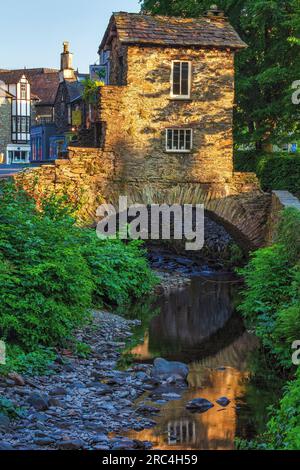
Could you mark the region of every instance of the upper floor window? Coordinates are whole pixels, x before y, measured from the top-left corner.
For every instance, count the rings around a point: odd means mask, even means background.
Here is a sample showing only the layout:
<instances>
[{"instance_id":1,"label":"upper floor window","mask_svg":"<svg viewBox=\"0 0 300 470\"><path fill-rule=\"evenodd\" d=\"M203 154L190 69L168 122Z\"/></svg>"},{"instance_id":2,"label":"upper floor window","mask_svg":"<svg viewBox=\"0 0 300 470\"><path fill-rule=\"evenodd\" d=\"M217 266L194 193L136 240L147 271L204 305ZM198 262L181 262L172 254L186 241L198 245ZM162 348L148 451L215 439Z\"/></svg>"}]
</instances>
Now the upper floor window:
<instances>
[{"instance_id":1,"label":"upper floor window","mask_svg":"<svg viewBox=\"0 0 300 470\"><path fill-rule=\"evenodd\" d=\"M27 98L27 84L25 83L21 83L20 86L20 96L21 100L26 100Z\"/></svg>"},{"instance_id":2,"label":"upper floor window","mask_svg":"<svg viewBox=\"0 0 300 470\"><path fill-rule=\"evenodd\" d=\"M192 66L191 62L187 61L173 61L172 64L171 87L171 97L184 99L185 98L190 98L191 92L191 76Z\"/></svg>"},{"instance_id":3,"label":"upper floor window","mask_svg":"<svg viewBox=\"0 0 300 470\"><path fill-rule=\"evenodd\" d=\"M192 129L166 129L166 152L190 152L192 149L193 141L193 136Z\"/></svg>"}]
</instances>

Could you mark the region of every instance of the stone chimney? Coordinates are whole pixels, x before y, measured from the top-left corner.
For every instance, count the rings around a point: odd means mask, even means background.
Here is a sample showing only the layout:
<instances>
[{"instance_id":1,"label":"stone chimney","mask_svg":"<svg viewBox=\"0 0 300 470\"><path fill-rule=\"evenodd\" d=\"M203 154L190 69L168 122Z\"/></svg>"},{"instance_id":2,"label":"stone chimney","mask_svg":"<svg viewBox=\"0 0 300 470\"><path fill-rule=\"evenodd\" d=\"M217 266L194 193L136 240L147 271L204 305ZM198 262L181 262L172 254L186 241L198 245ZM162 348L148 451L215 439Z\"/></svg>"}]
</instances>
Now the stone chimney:
<instances>
[{"instance_id":1,"label":"stone chimney","mask_svg":"<svg viewBox=\"0 0 300 470\"><path fill-rule=\"evenodd\" d=\"M224 16L225 16L223 11L219 9L217 5L211 5L209 10L207 11L206 16L210 18L224 18Z\"/></svg>"},{"instance_id":2,"label":"stone chimney","mask_svg":"<svg viewBox=\"0 0 300 470\"><path fill-rule=\"evenodd\" d=\"M73 68L73 55L69 50L69 42L64 42L63 45L63 52L61 53L61 57L60 78L60 82L62 82L65 80L74 80L76 79L75 72Z\"/></svg>"}]
</instances>

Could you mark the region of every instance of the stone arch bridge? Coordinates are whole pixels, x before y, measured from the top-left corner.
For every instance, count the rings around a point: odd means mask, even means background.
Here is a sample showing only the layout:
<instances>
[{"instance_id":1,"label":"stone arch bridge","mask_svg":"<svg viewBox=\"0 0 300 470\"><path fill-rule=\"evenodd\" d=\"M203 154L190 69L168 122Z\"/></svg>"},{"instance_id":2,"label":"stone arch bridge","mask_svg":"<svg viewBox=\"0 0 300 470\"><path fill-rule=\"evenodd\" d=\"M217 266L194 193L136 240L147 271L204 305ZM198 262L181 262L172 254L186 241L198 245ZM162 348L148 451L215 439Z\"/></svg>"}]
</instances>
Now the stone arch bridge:
<instances>
[{"instance_id":1,"label":"stone arch bridge","mask_svg":"<svg viewBox=\"0 0 300 470\"><path fill-rule=\"evenodd\" d=\"M118 206L118 199L120 195L127 196L129 204L204 204L207 214L217 222L224 226L229 233L241 246L249 250L264 246L272 237L272 225L276 218L272 213L273 202L271 194L264 193L260 188L255 175L251 173L233 173L231 180L206 183L169 181L167 176L158 176L150 181L131 179L122 179L116 170L116 163L114 154L97 149L75 148L70 147L69 152L69 159L57 160L51 164L31 169L16 175L15 179L25 187L38 200L42 195L54 190L58 193L68 194L70 198L79 204L78 217L83 224L96 219L96 210L99 205L105 202Z\"/></svg>"}]
</instances>

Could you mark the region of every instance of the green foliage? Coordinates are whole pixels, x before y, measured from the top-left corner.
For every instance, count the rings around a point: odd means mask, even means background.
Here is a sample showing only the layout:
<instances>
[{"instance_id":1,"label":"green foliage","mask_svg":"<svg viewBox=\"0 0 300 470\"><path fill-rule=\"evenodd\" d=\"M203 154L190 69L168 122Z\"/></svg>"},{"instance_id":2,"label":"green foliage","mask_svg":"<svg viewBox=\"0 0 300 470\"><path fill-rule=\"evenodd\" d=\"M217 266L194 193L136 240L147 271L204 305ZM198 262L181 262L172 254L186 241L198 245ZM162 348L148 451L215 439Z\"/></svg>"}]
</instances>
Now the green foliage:
<instances>
[{"instance_id":1,"label":"green foliage","mask_svg":"<svg viewBox=\"0 0 300 470\"><path fill-rule=\"evenodd\" d=\"M3 192L0 209L0 299L1 303L0 324L1 337L8 342L16 342L21 345L27 350L38 345L55 346L69 339L71 330L82 325L87 315L87 309L90 305L93 286L92 276L78 247L74 241L73 220L65 216L51 218L45 213L37 212L34 203L23 192L14 190L9 187Z\"/></svg>"},{"instance_id":2,"label":"green foliage","mask_svg":"<svg viewBox=\"0 0 300 470\"><path fill-rule=\"evenodd\" d=\"M254 253L247 267L240 271L244 276L247 288L240 309L246 319L253 327L267 349L276 359L275 369L278 364L290 372L292 368L292 346L293 342L300 339L300 243L299 235L300 219L300 212L294 208L283 211L282 219L279 228L277 244L269 248L261 249ZM277 409L273 408L271 417L268 423L267 430L260 438L252 442L239 441L237 445L239 449L300 449L300 372L298 371L295 380L289 383Z\"/></svg>"},{"instance_id":3,"label":"green foliage","mask_svg":"<svg viewBox=\"0 0 300 470\"><path fill-rule=\"evenodd\" d=\"M247 289L242 303L240 309L250 324L257 327L258 334L264 338L266 331L272 331L274 324L274 315L279 307L288 301L290 287L292 280L292 275L289 269L289 265L285 253L285 251L281 245L276 245L259 250L253 254L250 261L247 266L239 271L245 278Z\"/></svg>"},{"instance_id":4,"label":"green foliage","mask_svg":"<svg viewBox=\"0 0 300 470\"><path fill-rule=\"evenodd\" d=\"M86 78L83 82L84 87L83 94L83 100L88 104L96 104L97 100L97 95L99 87L104 85L104 82L99 80L100 81L96 81L89 79L91 78Z\"/></svg>"},{"instance_id":5,"label":"green foliage","mask_svg":"<svg viewBox=\"0 0 300 470\"><path fill-rule=\"evenodd\" d=\"M56 355L54 350L50 348L46 348L41 346L37 347L34 351L28 353L24 352L22 348L16 345L8 345L6 353L6 364L1 366L0 370L2 374L6 374L13 370L13 371L21 374L32 375L47 375L51 373L50 366L55 359Z\"/></svg>"},{"instance_id":6,"label":"green foliage","mask_svg":"<svg viewBox=\"0 0 300 470\"><path fill-rule=\"evenodd\" d=\"M90 346L87 344L83 342L77 341L75 347L75 352L78 357L84 358L88 358L92 351Z\"/></svg>"},{"instance_id":7,"label":"green foliage","mask_svg":"<svg viewBox=\"0 0 300 470\"><path fill-rule=\"evenodd\" d=\"M241 248L235 243L233 243L229 245L228 251L229 251L228 255L228 259L224 259L224 263L227 268L235 269L236 267L241 266L245 263L245 254Z\"/></svg>"},{"instance_id":8,"label":"green foliage","mask_svg":"<svg viewBox=\"0 0 300 470\"><path fill-rule=\"evenodd\" d=\"M253 151L236 151L234 157L235 171L252 172L256 173L264 190L287 190L297 196L300 196L300 158L299 154L290 155L284 154L264 154Z\"/></svg>"},{"instance_id":9,"label":"green foliage","mask_svg":"<svg viewBox=\"0 0 300 470\"><path fill-rule=\"evenodd\" d=\"M279 226L278 243L270 247L258 250L253 255L248 265L239 272L245 277L247 288L242 302L239 308L250 325L255 328L257 335L261 338L264 345L273 353L277 355L281 366L291 368L291 350L292 342L300 338L300 288L300 267L299 263L300 257L300 242L299 235L300 213L295 209L286 209L283 213L281 222Z\"/></svg>"},{"instance_id":10,"label":"green foliage","mask_svg":"<svg viewBox=\"0 0 300 470\"><path fill-rule=\"evenodd\" d=\"M300 392L300 371L298 371L295 380L288 383L285 389L285 392L277 410L274 407L272 411L272 416L268 424L267 432L264 437L267 440L268 448L278 450L300 450L300 401L299 396Z\"/></svg>"},{"instance_id":11,"label":"green foliage","mask_svg":"<svg viewBox=\"0 0 300 470\"><path fill-rule=\"evenodd\" d=\"M292 83L299 78L300 60L299 48L300 42L300 6L298 0L219 0L218 6L223 9L234 27L249 47L238 54L236 60L236 87L237 105L235 113L235 133L238 143L255 143L257 149L262 148L263 144L284 142L290 135L299 136L300 130L299 112L298 107L292 104ZM193 17L201 16L212 4L211 0L142 0L142 7L147 11L158 14Z\"/></svg>"},{"instance_id":12,"label":"green foliage","mask_svg":"<svg viewBox=\"0 0 300 470\"><path fill-rule=\"evenodd\" d=\"M277 407L271 407L270 412L270 418L268 422L266 431L255 440L250 441L238 440L236 442L237 449L242 450L300 450L300 402L299 398L300 382L300 372L299 369L294 380L287 383L284 389L284 394Z\"/></svg>"},{"instance_id":13,"label":"green foliage","mask_svg":"<svg viewBox=\"0 0 300 470\"><path fill-rule=\"evenodd\" d=\"M252 172L257 173L257 167L258 163L262 157L262 155L256 151L246 151L236 150L234 153L234 165L235 171L242 172Z\"/></svg>"},{"instance_id":14,"label":"green foliage","mask_svg":"<svg viewBox=\"0 0 300 470\"><path fill-rule=\"evenodd\" d=\"M296 195L300 195L300 160L299 156L285 156L280 158L272 157L264 158L259 163L257 169L257 173L262 185L263 189L268 190L272 189L275 190L287 190Z\"/></svg>"},{"instance_id":15,"label":"green foliage","mask_svg":"<svg viewBox=\"0 0 300 470\"><path fill-rule=\"evenodd\" d=\"M141 247L142 243L139 241L131 241L126 244L118 239L111 239L99 240L92 231L81 231L80 235L82 246L82 253L86 260L93 275L95 286L93 294L93 301L94 305L112 305L118 307L123 310L134 300L142 298L156 284L156 278L150 270L144 251Z\"/></svg>"},{"instance_id":16,"label":"green foliage","mask_svg":"<svg viewBox=\"0 0 300 470\"><path fill-rule=\"evenodd\" d=\"M2 413L6 415L11 418L20 418L24 416L24 412L21 408L15 407L13 403L8 399L4 397L0 397L0 413Z\"/></svg>"},{"instance_id":17,"label":"green foliage","mask_svg":"<svg viewBox=\"0 0 300 470\"><path fill-rule=\"evenodd\" d=\"M280 221L279 225L278 230L277 242L283 245L285 250L286 255L290 264L296 264L300 259L300 215L299 210L293 208L289 208L284 211L284 214ZM300 280L298 276L298 281Z\"/></svg>"},{"instance_id":18,"label":"green foliage","mask_svg":"<svg viewBox=\"0 0 300 470\"><path fill-rule=\"evenodd\" d=\"M84 324L90 317L88 310L92 305L100 306L104 304L110 306L124 308L132 301L143 296L152 288L156 281L149 267L139 243L133 241L126 244L119 240L99 240L94 230L76 227L67 207L50 198L44 201L43 211L38 211L34 201L24 192L7 183L2 189L0 208L0 338L10 344L20 346L26 354L22 359L19 353L18 370L31 365L35 368L40 359L39 347L60 347L70 344L74 330ZM39 355L31 357L27 356L33 351Z\"/></svg>"}]
</instances>

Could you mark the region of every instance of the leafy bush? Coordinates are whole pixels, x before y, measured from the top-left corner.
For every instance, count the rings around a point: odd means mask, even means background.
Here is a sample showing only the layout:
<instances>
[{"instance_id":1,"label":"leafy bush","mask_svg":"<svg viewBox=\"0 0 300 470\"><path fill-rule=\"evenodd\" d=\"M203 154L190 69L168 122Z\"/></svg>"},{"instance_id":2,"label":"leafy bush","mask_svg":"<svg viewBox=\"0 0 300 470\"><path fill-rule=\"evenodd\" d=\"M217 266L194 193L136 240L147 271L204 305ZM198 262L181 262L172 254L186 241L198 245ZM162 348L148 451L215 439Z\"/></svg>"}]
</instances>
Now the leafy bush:
<instances>
[{"instance_id":1,"label":"leafy bush","mask_svg":"<svg viewBox=\"0 0 300 470\"><path fill-rule=\"evenodd\" d=\"M8 345L6 353L6 364L1 366L1 372L4 374L8 373L13 370L13 371L21 374L34 375L41 374L45 375L50 373L50 366L55 359L56 355L54 349L38 346L34 351L25 353L20 346L14 345Z\"/></svg>"},{"instance_id":2,"label":"leafy bush","mask_svg":"<svg viewBox=\"0 0 300 470\"><path fill-rule=\"evenodd\" d=\"M72 227L70 219L66 217L56 220L36 211L33 203L23 192L13 192L10 187L2 196L0 211L0 242L1 266L0 270L1 332L1 337L9 342L17 342L26 349L35 347L39 344L46 345L57 345L63 340L68 340L71 330L82 325L87 315L87 309L90 305L93 286L91 274L80 251L72 241Z\"/></svg>"},{"instance_id":3,"label":"leafy bush","mask_svg":"<svg viewBox=\"0 0 300 470\"><path fill-rule=\"evenodd\" d=\"M240 439L236 439L236 447L240 450L300 450L300 402L299 398L300 382L300 371L298 371L296 375L295 380L288 382L284 388L283 396L276 408L273 406L270 410L270 417L265 432L256 439L251 441L247 441Z\"/></svg>"},{"instance_id":4,"label":"leafy bush","mask_svg":"<svg viewBox=\"0 0 300 470\"><path fill-rule=\"evenodd\" d=\"M237 151L235 154L235 170L240 171L252 172L256 173L264 190L287 190L297 196L300 196L300 158L299 154L295 154L292 156L289 154L259 154L253 151L248 152L244 151Z\"/></svg>"},{"instance_id":5,"label":"leafy bush","mask_svg":"<svg viewBox=\"0 0 300 470\"><path fill-rule=\"evenodd\" d=\"M290 299L290 288L292 281L292 276L284 248L280 245L275 245L257 251L253 254L249 264L239 272L244 276L247 288L244 294L243 301L239 308L250 325L255 328L257 334L262 340L264 345L272 349L273 340L272 336L275 325L277 311Z\"/></svg>"},{"instance_id":6,"label":"leafy bush","mask_svg":"<svg viewBox=\"0 0 300 470\"><path fill-rule=\"evenodd\" d=\"M0 337L10 344L16 344L22 347L25 352L31 352L41 346L50 347L63 346L71 340L74 329L84 324L89 318L88 310L93 304L99 306L104 305L124 307L128 306L129 302L146 294L156 282L150 270L143 252L138 242L131 242L126 245L119 240L99 240L93 230L76 227L67 207L61 205L52 198L44 202L43 211L38 211L34 201L24 192L6 184L1 195L0 214Z\"/></svg>"},{"instance_id":7,"label":"leafy bush","mask_svg":"<svg viewBox=\"0 0 300 470\"><path fill-rule=\"evenodd\" d=\"M278 231L277 242L281 244L284 248L288 260L291 265L296 264L300 259L300 214L299 210L293 208L289 208L284 211L284 215L281 219L279 224Z\"/></svg>"},{"instance_id":8,"label":"leafy bush","mask_svg":"<svg viewBox=\"0 0 300 470\"><path fill-rule=\"evenodd\" d=\"M13 403L8 399L4 397L0 397L0 413L1 413L10 417L11 418L20 418L25 416L25 411L19 407L15 407Z\"/></svg>"},{"instance_id":9,"label":"leafy bush","mask_svg":"<svg viewBox=\"0 0 300 470\"><path fill-rule=\"evenodd\" d=\"M300 374L299 370L296 375L296 380L289 382L285 388L285 392L277 410L273 407L271 418L268 423L266 435L264 436L270 449L281 450L300 450Z\"/></svg>"},{"instance_id":10,"label":"leafy bush","mask_svg":"<svg viewBox=\"0 0 300 470\"><path fill-rule=\"evenodd\" d=\"M261 182L262 188L266 190L287 190L296 195L300 195L300 160L299 156L286 156L284 157L270 157L261 160L257 167L257 174Z\"/></svg>"},{"instance_id":11,"label":"leafy bush","mask_svg":"<svg viewBox=\"0 0 300 470\"><path fill-rule=\"evenodd\" d=\"M240 151L240 150L234 152L234 165L235 171L244 172L252 172L256 173L257 169L257 165L260 159L262 158L260 153L259 155L257 151Z\"/></svg>"},{"instance_id":12,"label":"leafy bush","mask_svg":"<svg viewBox=\"0 0 300 470\"><path fill-rule=\"evenodd\" d=\"M132 301L142 298L156 284L156 278L150 270L146 256L146 252L141 248L142 242L138 241L131 241L126 244L118 239L111 239L99 240L93 231L85 231L81 230L80 236L82 247L82 253L87 262L92 273L95 287L93 293L93 301L94 305L110 305L117 306L121 311L127 308Z\"/></svg>"},{"instance_id":13,"label":"leafy bush","mask_svg":"<svg viewBox=\"0 0 300 470\"><path fill-rule=\"evenodd\" d=\"M295 209L288 209L283 212L283 216L279 228L278 243L270 247L258 250L253 255L248 265L239 272L245 277L247 288L242 302L239 308L250 325L255 328L257 334L262 340L264 345L272 352L278 356L281 364L286 367L291 368L291 346L293 341L300 338L300 329L298 321L300 317L299 307L300 303L300 268L299 264L300 254L299 230L300 224L300 212Z\"/></svg>"},{"instance_id":14,"label":"leafy bush","mask_svg":"<svg viewBox=\"0 0 300 470\"><path fill-rule=\"evenodd\" d=\"M299 238L300 218L300 212L295 209L284 210L279 228L277 244L271 247L258 250L253 255L247 267L239 271L245 276L246 288L240 309L246 319L254 329L268 351L277 358L276 365L281 365L290 375L293 371L292 360L292 345L294 341L300 339L300 242ZM300 371L298 371L295 380L289 383L285 390L284 395L277 408L273 408L271 417L268 423L266 432L254 442L247 442L241 441L237 443L239 449L300 449Z\"/></svg>"}]
</instances>

